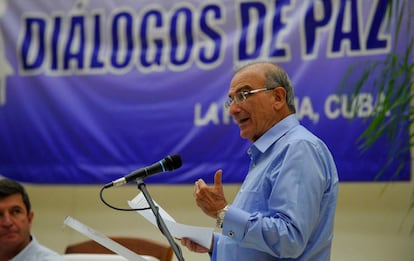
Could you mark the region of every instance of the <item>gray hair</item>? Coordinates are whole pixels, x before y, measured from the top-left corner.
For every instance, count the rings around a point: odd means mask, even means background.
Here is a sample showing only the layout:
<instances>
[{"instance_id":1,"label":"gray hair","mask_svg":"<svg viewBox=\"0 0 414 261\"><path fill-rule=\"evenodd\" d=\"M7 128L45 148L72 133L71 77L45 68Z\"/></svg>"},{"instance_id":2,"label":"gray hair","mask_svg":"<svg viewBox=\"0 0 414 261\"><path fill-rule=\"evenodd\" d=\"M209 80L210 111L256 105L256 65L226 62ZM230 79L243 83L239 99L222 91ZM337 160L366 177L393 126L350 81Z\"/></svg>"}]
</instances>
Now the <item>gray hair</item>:
<instances>
[{"instance_id":1,"label":"gray hair","mask_svg":"<svg viewBox=\"0 0 414 261\"><path fill-rule=\"evenodd\" d=\"M292 84L290 79L288 75L281 67L277 66L275 70L270 70L265 73L266 77L266 81L265 85L266 89L268 87L280 86L283 87L286 91L286 101L290 111L293 113L296 113L296 110L294 102L294 92Z\"/></svg>"},{"instance_id":2,"label":"gray hair","mask_svg":"<svg viewBox=\"0 0 414 261\"><path fill-rule=\"evenodd\" d=\"M279 66L269 62L254 62L252 63L246 64L235 70L234 75L248 67L259 64L265 64L272 65L273 68L265 71L266 82L264 87L269 88L273 87L280 86L284 88L286 92L286 101L289 109L292 113L296 113L296 110L294 100L294 91L292 83L287 73L284 69Z\"/></svg>"}]
</instances>

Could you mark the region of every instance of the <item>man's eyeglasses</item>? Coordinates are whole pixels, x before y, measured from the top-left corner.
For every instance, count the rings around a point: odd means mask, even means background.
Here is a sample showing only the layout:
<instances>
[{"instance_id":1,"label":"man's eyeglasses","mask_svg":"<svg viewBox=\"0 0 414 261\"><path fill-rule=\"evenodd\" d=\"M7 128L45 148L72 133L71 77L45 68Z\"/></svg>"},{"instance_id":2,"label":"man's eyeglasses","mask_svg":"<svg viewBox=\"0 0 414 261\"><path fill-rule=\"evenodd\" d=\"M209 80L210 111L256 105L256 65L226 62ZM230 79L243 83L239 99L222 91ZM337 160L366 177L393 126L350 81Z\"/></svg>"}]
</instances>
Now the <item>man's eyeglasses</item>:
<instances>
[{"instance_id":1,"label":"man's eyeglasses","mask_svg":"<svg viewBox=\"0 0 414 261\"><path fill-rule=\"evenodd\" d=\"M256 93L263 91L267 91L275 89L277 87L272 87L268 88L264 88L251 90L247 91L242 91L237 93L232 97L228 97L230 98L226 101L224 105L226 109L229 109L233 103L239 104L240 103L244 102L247 98L249 96Z\"/></svg>"}]
</instances>

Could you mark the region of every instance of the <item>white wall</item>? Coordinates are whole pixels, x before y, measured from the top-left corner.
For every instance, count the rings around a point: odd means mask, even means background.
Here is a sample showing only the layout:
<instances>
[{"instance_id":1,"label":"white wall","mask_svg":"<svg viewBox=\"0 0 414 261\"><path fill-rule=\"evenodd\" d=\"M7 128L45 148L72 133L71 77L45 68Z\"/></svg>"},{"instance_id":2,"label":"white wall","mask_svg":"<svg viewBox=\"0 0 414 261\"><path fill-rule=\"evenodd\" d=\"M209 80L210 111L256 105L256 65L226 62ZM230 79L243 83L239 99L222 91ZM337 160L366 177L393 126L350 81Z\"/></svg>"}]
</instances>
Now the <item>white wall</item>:
<instances>
[{"instance_id":1,"label":"white wall","mask_svg":"<svg viewBox=\"0 0 414 261\"><path fill-rule=\"evenodd\" d=\"M414 233L410 237L410 229L414 227L414 210L407 215L411 194L414 189L414 182L406 183L379 184L369 183L341 183L340 188L335 226L335 236L332 257L333 261L362 261L373 260L377 261L388 260L410 261L414 260ZM167 241L156 228L135 212L121 212L110 209L100 201L99 194L100 186L52 186L26 185L27 189L30 194L35 214L33 232L40 242L63 254L66 245L88 239L70 227L62 228L65 217L69 215L89 226L107 235L120 235L148 237L167 243ZM147 188L153 198L180 223L202 226L214 226L215 221L202 213L193 202L192 193L193 189L191 185L173 186L164 186L147 184ZM105 189L104 198L112 204L123 207L127 207L126 201L134 197L139 191L134 185ZM194 254L182 248L185 260L209 260L207 255ZM239 186L235 185L226 185L225 192L229 200L233 198Z\"/></svg>"}]
</instances>

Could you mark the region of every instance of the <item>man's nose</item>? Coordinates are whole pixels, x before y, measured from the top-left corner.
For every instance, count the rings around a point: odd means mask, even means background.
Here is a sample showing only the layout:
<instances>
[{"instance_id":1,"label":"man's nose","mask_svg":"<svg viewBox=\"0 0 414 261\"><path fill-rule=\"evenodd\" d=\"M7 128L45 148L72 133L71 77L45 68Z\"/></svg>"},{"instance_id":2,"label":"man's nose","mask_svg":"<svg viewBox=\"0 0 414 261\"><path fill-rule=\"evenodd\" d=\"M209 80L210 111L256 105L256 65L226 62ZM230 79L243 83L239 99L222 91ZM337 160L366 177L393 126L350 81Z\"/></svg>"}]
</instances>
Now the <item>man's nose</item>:
<instances>
[{"instance_id":1,"label":"man's nose","mask_svg":"<svg viewBox=\"0 0 414 261\"><path fill-rule=\"evenodd\" d=\"M228 109L229 114L232 116L233 116L239 112L241 111L241 107L239 103L237 103L233 102Z\"/></svg>"},{"instance_id":2,"label":"man's nose","mask_svg":"<svg viewBox=\"0 0 414 261\"><path fill-rule=\"evenodd\" d=\"M11 215L7 213L3 213L3 214L0 219L1 224L5 226L7 226L11 224L12 224L12 220Z\"/></svg>"}]
</instances>

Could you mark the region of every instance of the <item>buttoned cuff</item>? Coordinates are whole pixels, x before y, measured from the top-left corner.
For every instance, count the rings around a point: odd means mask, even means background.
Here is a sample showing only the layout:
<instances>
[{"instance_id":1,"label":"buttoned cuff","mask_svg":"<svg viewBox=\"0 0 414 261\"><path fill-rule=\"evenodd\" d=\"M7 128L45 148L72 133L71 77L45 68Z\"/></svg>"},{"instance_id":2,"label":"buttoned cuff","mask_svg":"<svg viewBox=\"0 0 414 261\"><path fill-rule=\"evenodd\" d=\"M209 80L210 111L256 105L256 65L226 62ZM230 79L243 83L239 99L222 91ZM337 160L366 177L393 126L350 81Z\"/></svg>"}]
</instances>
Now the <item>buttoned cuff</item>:
<instances>
[{"instance_id":1,"label":"buttoned cuff","mask_svg":"<svg viewBox=\"0 0 414 261\"><path fill-rule=\"evenodd\" d=\"M224 218L223 225L222 234L229 237L233 239L233 240L240 241L244 238L246 227L248 223L251 214L238 208L236 208L231 205L229 205L228 209Z\"/></svg>"}]
</instances>

